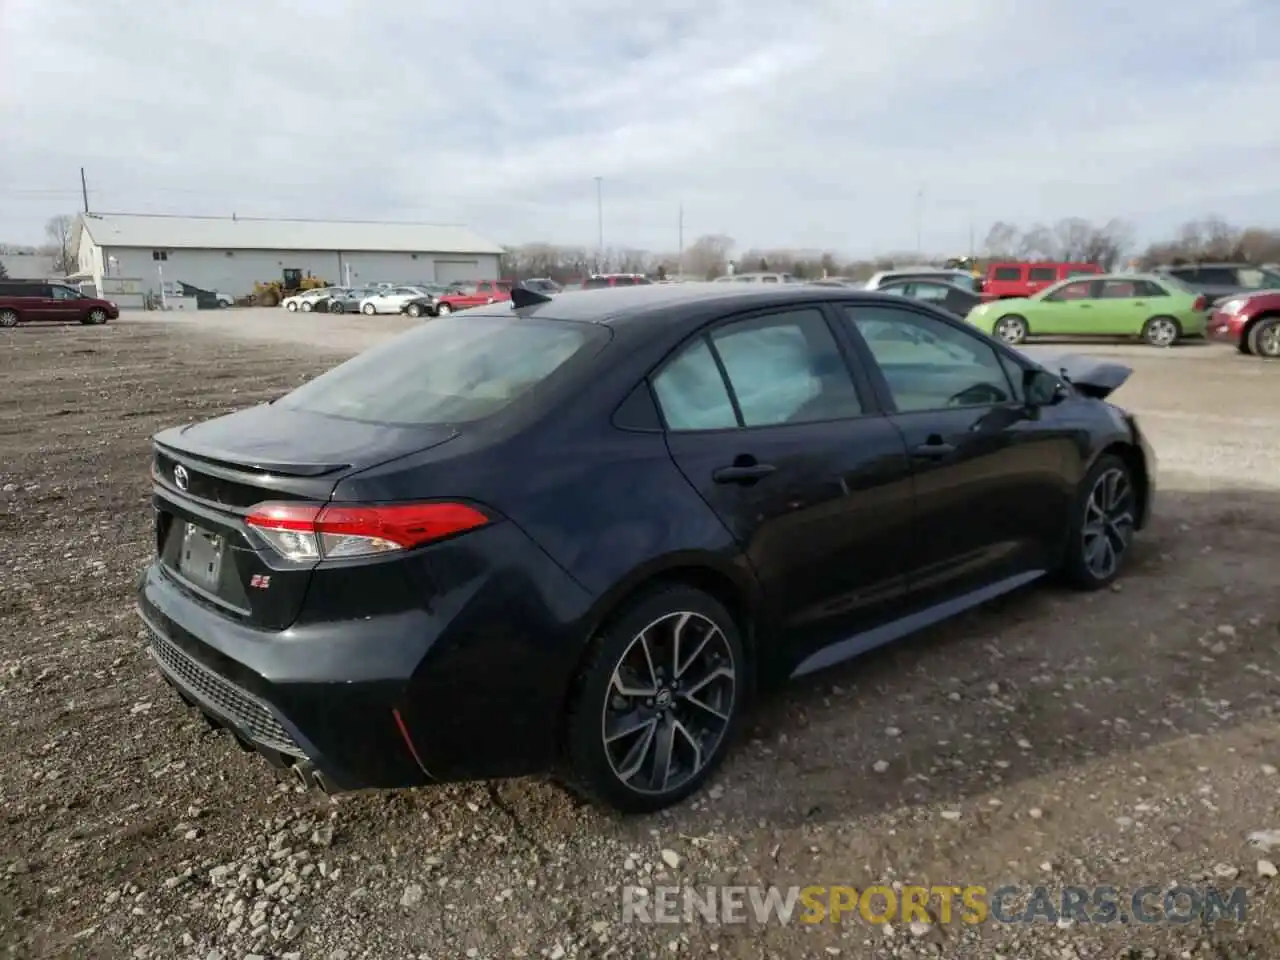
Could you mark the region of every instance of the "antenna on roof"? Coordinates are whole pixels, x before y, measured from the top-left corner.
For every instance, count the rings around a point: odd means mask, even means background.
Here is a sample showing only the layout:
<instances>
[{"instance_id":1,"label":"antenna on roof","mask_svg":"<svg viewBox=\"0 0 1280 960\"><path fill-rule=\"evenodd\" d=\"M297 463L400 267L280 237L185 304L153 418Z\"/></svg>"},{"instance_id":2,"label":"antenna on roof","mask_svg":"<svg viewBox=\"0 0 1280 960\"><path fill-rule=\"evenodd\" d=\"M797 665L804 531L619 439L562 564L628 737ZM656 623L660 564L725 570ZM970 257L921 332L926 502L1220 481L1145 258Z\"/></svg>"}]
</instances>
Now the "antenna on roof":
<instances>
[{"instance_id":1,"label":"antenna on roof","mask_svg":"<svg viewBox=\"0 0 1280 960\"><path fill-rule=\"evenodd\" d=\"M522 286L515 286L511 292L511 301L515 310L552 301L552 297L543 294L526 288Z\"/></svg>"}]
</instances>

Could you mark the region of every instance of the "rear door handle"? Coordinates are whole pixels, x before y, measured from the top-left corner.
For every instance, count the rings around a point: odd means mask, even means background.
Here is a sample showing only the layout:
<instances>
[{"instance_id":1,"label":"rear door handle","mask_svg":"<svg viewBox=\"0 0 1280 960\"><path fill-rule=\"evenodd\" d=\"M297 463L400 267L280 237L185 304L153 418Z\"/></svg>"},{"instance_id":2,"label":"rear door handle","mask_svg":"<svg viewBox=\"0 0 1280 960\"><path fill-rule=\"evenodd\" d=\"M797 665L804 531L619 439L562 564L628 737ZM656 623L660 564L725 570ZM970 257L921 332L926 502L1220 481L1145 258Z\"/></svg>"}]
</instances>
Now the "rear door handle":
<instances>
[{"instance_id":1,"label":"rear door handle","mask_svg":"<svg viewBox=\"0 0 1280 960\"><path fill-rule=\"evenodd\" d=\"M757 463L750 465L735 465L718 468L712 472L712 480L717 483L743 483L761 479L775 472L777 468L770 464Z\"/></svg>"},{"instance_id":2,"label":"rear door handle","mask_svg":"<svg viewBox=\"0 0 1280 960\"><path fill-rule=\"evenodd\" d=\"M940 458L954 453L956 449L954 445L938 440L936 441L932 440L916 447L913 452L915 456L927 458Z\"/></svg>"}]
</instances>

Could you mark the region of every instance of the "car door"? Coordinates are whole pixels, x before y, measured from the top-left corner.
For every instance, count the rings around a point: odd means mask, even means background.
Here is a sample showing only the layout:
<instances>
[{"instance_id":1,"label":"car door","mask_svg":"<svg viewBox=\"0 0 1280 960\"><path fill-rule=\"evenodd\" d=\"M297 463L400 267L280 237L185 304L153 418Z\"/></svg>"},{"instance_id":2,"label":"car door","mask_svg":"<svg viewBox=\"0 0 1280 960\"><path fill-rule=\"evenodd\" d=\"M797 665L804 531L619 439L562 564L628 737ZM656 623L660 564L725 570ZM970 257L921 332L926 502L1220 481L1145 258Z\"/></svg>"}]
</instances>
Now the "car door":
<instances>
[{"instance_id":1,"label":"car door","mask_svg":"<svg viewBox=\"0 0 1280 960\"><path fill-rule=\"evenodd\" d=\"M1159 310L1152 308L1147 296L1143 295L1147 287L1135 278L1110 278L1094 281L1095 309L1093 315L1093 332L1107 336L1133 336L1140 333L1148 317Z\"/></svg>"},{"instance_id":2,"label":"car door","mask_svg":"<svg viewBox=\"0 0 1280 960\"><path fill-rule=\"evenodd\" d=\"M912 461L915 511L908 579L912 607L929 607L1034 578L1052 565L1061 545L1074 496L1073 481L1080 460L1072 431L1046 421L1022 400L1022 367L1009 353L963 325L908 305L859 304L842 307L851 335L892 424L901 432Z\"/></svg>"},{"instance_id":3,"label":"car door","mask_svg":"<svg viewBox=\"0 0 1280 960\"><path fill-rule=\"evenodd\" d=\"M44 319L64 322L81 320L85 312L84 308L83 297L80 293L62 285L54 284L48 288L50 295L46 312Z\"/></svg>"},{"instance_id":4,"label":"car door","mask_svg":"<svg viewBox=\"0 0 1280 960\"><path fill-rule=\"evenodd\" d=\"M1060 278L1058 268L1054 266L1046 266L1032 265L1027 270L1027 296L1032 295L1058 282Z\"/></svg>"},{"instance_id":5,"label":"car door","mask_svg":"<svg viewBox=\"0 0 1280 960\"><path fill-rule=\"evenodd\" d=\"M728 318L687 343L651 380L674 461L738 542L763 587L771 613L770 628L787 632L791 667L830 644L860 634L892 618L905 586L903 566L911 524L910 468L901 434L874 406L867 380L853 375L831 329L832 319L819 306L810 303Z\"/></svg>"},{"instance_id":6,"label":"car door","mask_svg":"<svg viewBox=\"0 0 1280 960\"><path fill-rule=\"evenodd\" d=\"M1037 335L1076 335L1088 328L1093 307L1090 297L1092 280L1077 280L1049 290L1036 300L1034 310L1028 320L1031 333Z\"/></svg>"}]
</instances>

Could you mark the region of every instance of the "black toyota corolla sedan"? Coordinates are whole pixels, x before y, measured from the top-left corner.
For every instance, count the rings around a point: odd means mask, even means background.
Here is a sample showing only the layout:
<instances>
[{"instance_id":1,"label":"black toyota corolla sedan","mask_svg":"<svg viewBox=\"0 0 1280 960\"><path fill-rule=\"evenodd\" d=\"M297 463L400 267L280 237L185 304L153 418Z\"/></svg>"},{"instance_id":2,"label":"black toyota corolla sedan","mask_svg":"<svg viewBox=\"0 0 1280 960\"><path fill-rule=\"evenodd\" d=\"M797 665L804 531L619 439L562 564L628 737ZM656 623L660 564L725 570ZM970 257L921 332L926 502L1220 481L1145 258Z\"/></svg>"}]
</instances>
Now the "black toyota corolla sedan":
<instances>
[{"instance_id":1,"label":"black toyota corolla sedan","mask_svg":"<svg viewBox=\"0 0 1280 960\"><path fill-rule=\"evenodd\" d=\"M1156 462L1134 417L1104 399L1128 377L1128 368L1076 358L1040 365L942 311L897 296L828 287L684 284L543 295L530 291L414 329L348 361L272 402L156 435L153 462L156 558L139 580L139 604L156 664L182 697L250 749L329 792L547 773L579 792L625 812L655 811L696 791L723 758L753 693L882 645L1050 574L1089 590L1111 584L1151 510Z\"/></svg>"}]
</instances>

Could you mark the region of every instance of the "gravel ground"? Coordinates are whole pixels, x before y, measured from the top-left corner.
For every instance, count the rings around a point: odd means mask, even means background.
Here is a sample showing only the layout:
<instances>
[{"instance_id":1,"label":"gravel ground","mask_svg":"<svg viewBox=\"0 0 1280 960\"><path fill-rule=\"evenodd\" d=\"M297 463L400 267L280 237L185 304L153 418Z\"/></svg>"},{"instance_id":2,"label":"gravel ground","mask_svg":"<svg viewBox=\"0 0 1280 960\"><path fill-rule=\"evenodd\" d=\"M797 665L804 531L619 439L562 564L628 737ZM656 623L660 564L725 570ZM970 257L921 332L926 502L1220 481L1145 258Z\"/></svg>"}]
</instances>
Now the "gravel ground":
<instances>
[{"instance_id":1,"label":"gravel ground","mask_svg":"<svg viewBox=\"0 0 1280 960\"><path fill-rule=\"evenodd\" d=\"M657 817L621 820L578 805L550 785L531 780L332 798L301 792L188 713L151 668L131 600L134 578L149 556L147 442L159 427L221 413L271 396L407 322L233 311L211 318L132 318L104 327L16 328L0 338L0 719L7 736L0 772L0 949L12 957L249 958L669 957L1230 958L1280 956L1276 880L1280 832L1280 740L1275 713L1280 687L1280 604L1270 566L1280 554L1280 451L1266 438L1280 408L1279 371L1218 348L1088 348L1129 358L1138 371L1116 398L1142 414L1163 461L1156 519L1116 590L1084 597L1040 587L799 685L760 707L747 735L703 799ZM922 924L623 924L620 903L626 885L891 884L1138 886L1245 886L1250 901L1244 924Z\"/></svg>"}]
</instances>

